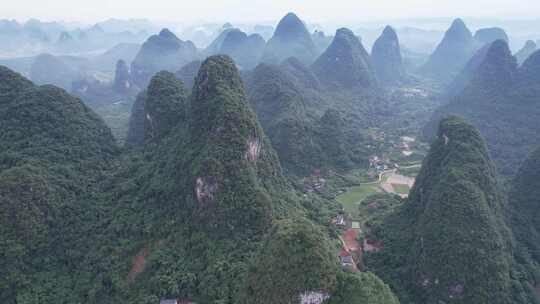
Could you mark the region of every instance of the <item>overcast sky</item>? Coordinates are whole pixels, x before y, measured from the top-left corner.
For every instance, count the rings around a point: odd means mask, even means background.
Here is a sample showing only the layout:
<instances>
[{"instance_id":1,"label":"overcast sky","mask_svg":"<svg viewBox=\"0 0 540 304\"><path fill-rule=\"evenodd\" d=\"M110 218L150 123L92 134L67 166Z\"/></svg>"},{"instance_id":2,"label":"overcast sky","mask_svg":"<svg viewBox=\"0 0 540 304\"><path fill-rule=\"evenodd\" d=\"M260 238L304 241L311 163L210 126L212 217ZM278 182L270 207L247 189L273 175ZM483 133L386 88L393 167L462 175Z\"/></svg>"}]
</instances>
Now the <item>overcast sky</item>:
<instances>
[{"instance_id":1,"label":"overcast sky","mask_svg":"<svg viewBox=\"0 0 540 304\"><path fill-rule=\"evenodd\" d=\"M250 22L263 20L268 21L279 19L287 12L293 11L299 14L301 18L309 22L330 22L368 20L421 17L492 17L508 19L540 17L540 0L188 0L38 0L3 0L0 9L0 18L24 20L31 18L51 20L94 22L110 18L146 18L157 21L172 21L182 23L202 21L213 21Z\"/></svg>"}]
</instances>

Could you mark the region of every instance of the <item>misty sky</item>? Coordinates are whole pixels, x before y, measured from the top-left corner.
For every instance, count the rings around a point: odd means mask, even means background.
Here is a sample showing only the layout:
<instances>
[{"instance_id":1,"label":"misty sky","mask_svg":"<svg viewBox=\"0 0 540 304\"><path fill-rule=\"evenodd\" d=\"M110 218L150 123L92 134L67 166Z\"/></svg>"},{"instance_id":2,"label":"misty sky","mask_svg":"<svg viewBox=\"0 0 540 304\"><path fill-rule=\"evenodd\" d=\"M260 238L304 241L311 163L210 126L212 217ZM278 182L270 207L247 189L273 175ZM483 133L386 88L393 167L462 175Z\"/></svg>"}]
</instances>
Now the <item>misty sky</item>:
<instances>
[{"instance_id":1,"label":"misty sky","mask_svg":"<svg viewBox=\"0 0 540 304\"><path fill-rule=\"evenodd\" d=\"M80 21L91 22L98 21L113 17L118 18L146 18L154 20L183 22L214 21L250 22L263 20L268 21L278 19L291 10L297 13L305 20L312 22L331 22L363 20L375 20L396 18L429 17L494 17L508 19L540 17L540 0L534 0L192 0L188 1L182 0L3 0L0 11L0 18L25 20L29 18L48 20Z\"/></svg>"}]
</instances>

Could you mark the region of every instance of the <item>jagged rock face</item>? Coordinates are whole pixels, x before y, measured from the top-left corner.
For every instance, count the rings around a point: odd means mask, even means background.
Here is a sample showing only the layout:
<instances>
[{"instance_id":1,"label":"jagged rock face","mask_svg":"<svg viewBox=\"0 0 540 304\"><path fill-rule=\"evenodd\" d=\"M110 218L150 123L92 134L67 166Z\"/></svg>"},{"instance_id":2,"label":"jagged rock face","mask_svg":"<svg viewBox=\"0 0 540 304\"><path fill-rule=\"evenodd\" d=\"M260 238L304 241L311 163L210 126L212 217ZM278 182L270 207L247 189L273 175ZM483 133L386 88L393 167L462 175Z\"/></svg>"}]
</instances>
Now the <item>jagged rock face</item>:
<instances>
[{"instance_id":1,"label":"jagged rock face","mask_svg":"<svg viewBox=\"0 0 540 304\"><path fill-rule=\"evenodd\" d=\"M315 62L312 66L312 68L319 79L322 83L329 87L335 86L347 89L369 88L376 85L376 80L370 56L369 55L358 38L348 29L343 28L337 30L336 34L332 43L328 48Z\"/></svg>"},{"instance_id":2,"label":"jagged rock face","mask_svg":"<svg viewBox=\"0 0 540 304\"><path fill-rule=\"evenodd\" d=\"M41 85L48 84L57 86L70 91L73 80L74 81L81 77L80 73L74 68L55 56L47 54L42 54L37 57L31 67L30 76L31 80L37 84Z\"/></svg>"},{"instance_id":3,"label":"jagged rock face","mask_svg":"<svg viewBox=\"0 0 540 304\"><path fill-rule=\"evenodd\" d=\"M527 58L531 55L536 51L537 51L537 45L534 41L530 40L528 40L525 44L515 55L517 59L519 65L523 64Z\"/></svg>"},{"instance_id":4,"label":"jagged rock face","mask_svg":"<svg viewBox=\"0 0 540 304\"><path fill-rule=\"evenodd\" d=\"M441 82L445 83L453 79L462 69L474 53L476 49L476 44L472 34L461 19L456 19L445 34L443 39L429 59L427 63L421 68L421 72Z\"/></svg>"},{"instance_id":5,"label":"jagged rock face","mask_svg":"<svg viewBox=\"0 0 540 304\"><path fill-rule=\"evenodd\" d=\"M114 84L114 88L117 93L125 94L126 93L131 89L132 84L131 84L129 67L128 66L124 60L119 60L116 65Z\"/></svg>"},{"instance_id":6,"label":"jagged rock face","mask_svg":"<svg viewBox=\"0 0 540 304\"><path fill-rule=\"evenodd\" d=\"M194 44L190 41L182 41L167 29L163 29L158 35L151 36L142 46L139 52L131 65L132 78L134 83L141 88L145 88L155 73L164 70L172 72L176 71L186 64L198 58L197 50Z\"/></svg>"},{"instance_id":7,"label":"jagged rock face","mask_svg":"<svg viewBox=\"0 0 540 304\"><path fill-rule=\"evenodd\" d=\"M400 290L400 301L419 303L512 303L513 282L510 276L512 257L510 253L510 235L505 222L503 197L495 168L480 133L462 119L451 117L442 120L435 140L417 178L408 200L400 210L385 220L374 232L386 246L375 255L374 264L368 264L377 270L380 266L383 280L388 279L394 290ZM395 276L395 269L401 269L401 275Z\"/></svg>"},{"instance_id":8,"label":"jagged rock face","mask_svg":"<svg viewBox=\"0 0 540 304\"><path fill-rule=\"evenodd\" d=\"M399 82L402 78L404 73L403 66L403 62L400 47L398 36L392 27L387 26L380 37L374 43L371 54L375 71L378 79L381 84L394 84Z\"/></svg>"},{"instance_id":9,"label":"jagged rock face","mask_svg":"<svg viewBox=\"0 0 540 304\"><path fill-rule=\"evenodd\" d=\"M190 90L193 88L194 82L200 68L202 62L197 60L187 64L175 73L176 77L183 82L186 88L186 89Z\"/></svg>"},{"instance_id":10,"label":"jagged rock face","mask_svg":"<svg viewBox=\"0 0 540 304\"><path fill-rule=\"evenodd\" d=\"M509 40L508 36L504 30L504 29L496 27L492 27L494 28L485 28L477 30L474 36L475 40L482 45L488 44L493 42L497 40L503 40L507 42L508 44Z\"/></svg>"},{"instance_id":11,"label":"jagged rock face","mask_svg":"<svg viewBox=\"0 0 540 304\"><path fill-rule=\"evenodd\" d=\"M311 64L315 58L316 54L316 48L311 38L311 37L304 24L295 14L289 13L280 21L275 31L273 36L268 42L262 57L262 62L278 64L285 59L291 57L295 57L305 64Z\"/></svg>"},{"instance_id":12,"label":"jagged rock face","mask_svg":"<svg viewBox=\"0 0 540 304\"><path fill-rule=\"evenodd\" d=\"M265 47L265 40L258 34L248 35L238 29L228 31L223 40L217 53L215 54L223 54L228 55L233 58L233 59L240 69L252 69L257 65L260 58Z\"/></svg>"}]
</instances>

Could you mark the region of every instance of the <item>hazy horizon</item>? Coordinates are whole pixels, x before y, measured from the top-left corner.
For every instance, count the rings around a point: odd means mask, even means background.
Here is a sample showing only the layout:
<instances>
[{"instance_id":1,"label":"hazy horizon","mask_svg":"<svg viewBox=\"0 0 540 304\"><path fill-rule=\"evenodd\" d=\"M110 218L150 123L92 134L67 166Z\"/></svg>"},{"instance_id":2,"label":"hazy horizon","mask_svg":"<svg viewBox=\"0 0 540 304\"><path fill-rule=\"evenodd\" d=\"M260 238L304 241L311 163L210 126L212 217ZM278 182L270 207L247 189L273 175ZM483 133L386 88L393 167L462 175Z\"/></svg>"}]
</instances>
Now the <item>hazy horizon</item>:
<instances>
[{"instance_id":1,"label":"hazy horizon","mask_svg":"<svg viewBox=\"0 0 540 304\"><path fill-rule=\"evenodd\" d=\"M440 1L435 5L430 0L412 0L397 2L390 0L367 1L363 3L356 1L340 0L336 1L300 0L294 2L282 0L258 0L254 1L228 0L221 1L209 0L190 1L158 0L134 3L126 0L96 0L89 2L62 0L49 0L46 7L36 0L21 0L5 3L0 14L0 19L13 19L24 21L34 18L46 21L81 22L92 23L112 18L123 19L137 19L142 18L156 21L182 24L202 22L274 22L290 11L297 13L303 19L311 23L357 23L383 20L410 19L451 18L457 16L465 18L489 18L507 20L540 18L536 12L540 11L540 1L522 0L481 0L474 2L462 0L452 1Z\"/></svg>"}]
</instances>

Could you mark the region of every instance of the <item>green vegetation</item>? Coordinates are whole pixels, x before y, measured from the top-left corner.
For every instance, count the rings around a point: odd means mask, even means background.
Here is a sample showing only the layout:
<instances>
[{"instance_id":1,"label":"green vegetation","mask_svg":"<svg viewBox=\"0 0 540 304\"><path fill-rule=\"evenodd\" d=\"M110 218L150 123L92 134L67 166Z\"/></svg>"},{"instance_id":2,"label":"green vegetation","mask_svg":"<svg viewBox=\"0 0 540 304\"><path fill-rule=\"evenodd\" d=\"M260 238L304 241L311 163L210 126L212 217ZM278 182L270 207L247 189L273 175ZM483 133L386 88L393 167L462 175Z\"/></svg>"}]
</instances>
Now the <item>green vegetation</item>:
<instances>
[{"instance_id":1,"label":"green vegetation","mask_svg":"<svg viewBox=\"0 0 540 304\"><path fill-rule=\"evenodd\" d=\"M419 173L421 169L421 165L418 165L420 166L401 168L399 169L398 173L405 176L416 177Z\"/></svg>"},{"instance_id":2,"label":"green vegetation","mask_svg":"<svg viewBox=\"0 0 540 304\"><path fill-rule=\"evenodd\" d=\"M399 302L388 286L384 283L372 273L348 273L344 272L338 274L338 290L328 302L330 304L361 304L365 303L374 304L398 304Z\"/></svg>"},{"instance_id":3,"label":"green vegetation","mask_svg":"<svg viewBox=\"0 0 540 304\"><path fill-rule=\"evenodd\" d=\"M44 303L79 302L82 294L81 289L89 289L87 279L101 269L87 268L86 260L92 244L95 240L94 229L100 225L96 219L100 216L95 204L96 194L100 192L99 181L106 177L118 153L112 134L100 118L78 100L60 89L49 86L38 87L19 75L0 66L0 178L0 264L3 274L0 278L0 303L27 303L39 301ZM76 264L79 270L73 272Z\"/></svg>"},{"instance_id":4,"label":"green vegetation","mask_svg":"<svg viewBox=\"0 0 540 304\"><path fill-rule=\"evenodd\" d=\"M345 118L345 114L325 105L320 107L316 104L325 104L327 100L322 100L317 90L318 84L314 75L307 72L307 68L295 60L289 60L281 66L275 66L263 64L258 66L251 77L249 86L250 100L273 146L276 150L285 169L292 174L303 176L309 175L315 170L337 169L341 171L350 169L357 165L366 164L366 147L361 144L365 141L360 135L350 136L354 126Z\"/></svg>"},{"instance_id":5,"label":"green vegetation","mask_svg":"<svg viewBox=\"0 0 540 304\"><path fill-rule=\"evenodd\" d=\"M540 270L538 261L540 261L539 232L540 227L537 216L539 208L539 198L540 156L540 149L536 149L525 162L512 182L509 194L509 217L512 230L516 240L514 251L517 263L516 272L520 274L519 278L523 281L525 288L531 290L537 286L540 279Z\"/></svg>"},{"instance_id":6,"label":"green vegetation","mask_svg":"<svg viewBox=\"0 0 540 304\"><path fill-rule=\"evenodd\" d=\"M300 295L305 292L317 292L329 294L336 289L336 274L338 270L338 261L331 243L317 226L305 220L287 220L278 223L268 235L254 261L254 265L250 269L246 279L246 296L245 303L289 303L296 302Z\"/></svg>"},{"instance_id":7,"label":"green vegetation","mask_svg":"<svg viewBox=\"0 0 540 304\"><path fill-rule=\"evenodd\" d=\"M372 227L380 225L385 218L390 214L396 210L403 202L400 196L383 193L378 193L373 195L372 195L363 200L359 207L359 213L363 215L363 226L367 227L366 232L369 234Z\"/></svg>"},{"instance_id":8,"label":"green vegetation","mask_svg":"<svg viewBox=\"0 0 540 304\"><path fill-rule=\"evenodd\" d=\"M129 125L129 121L131 116L131 109L134 103L128 100L95 107L93 109L104 121L111 129L113 135L117 141L118 145L123 145L125 143Z\"/></svg>"},{"instance_id":9,"label":"green vegetation","mask_svg":"<svg viewBox=\"0 0 540 304\"><path fill-rule=\"evenodd\" d=\"M470 81L464 90L449 103L440 107L434 114L430 123L426 126L424 133L427 138L433 138L436 133L437 124L440 119L448 115L458 115L470 121L482 134L486 139L490 151L500 173L506 176L513 176L520 167L523 161L536 147L540 145L537 122L540 118L540 111L536 104L538 93L540 89L538 84L539 72L540 52L531 56L519 69L516 60L512 55L506 42L499 40L492 43L488 49L485 58L475 71Z\"/></svg>"},{"instance_id":10,"label":"green vegetation","mask_svg":"<svg viewBox=\"0 0 540 304\"><path fill-rule=\"evenodd\" d=\"M409 194L410 189L408 185L404 184L391 184L392 187L396 193L401 194L405 194L405 195Z\"/></svg>"},{"instance_id":11,"label":"green vegetation","mask_svg":"<svg viewBox=\"0 0 540 304\"><path fill-rule=\"evenodd\" d=\"M224 56L213 56L203 63L196 79L192 96L187 98L181 84L169 73L157 73L146 92L141 94L143 117L149 115L155 124L143 129L144 145L120 155L110 131L98 117L77 99L56 88L38 87L7 69L0 70L0 187L0 253L3 258L0 263L5 275L0 278L0 303L115 303L119 302L154 303L163 298L189 299L201 303L235 303L263 295L280 295L290 300L309 289L327 296L338 290L336 275L340 272L334 242L330 241L327 225L338 210L337 204L315 195L298 195L283 175L277 156L246 99L239 73L231 59ZM377 295L380 288L374 285L372 292ZM278 276L281 282L266 280Z\"/></svg>"},{"instance_id":12,"label":"green vegetation","mask_svg":"<svg viewBox=\"0 0 540 304\"><path fill-rule=\"evenodd\" d=\"M332 43L320 31L310 35L302 21L290 13L280 23L268 45L259 35L248 35L230 26L201 54L191 42L183 42L166 29L148 39L130 67L119 60L114 85L86 79L74 83L73 89L89 106L57 87L39 86L0 66L0 304L81 303L93 304L134 303L157 304L162 299L180 299L206 304L297 304L309 297L325 304L373 303L378 304L510 304L540 303L540 145L537 128L540 112L536 102L540 93L540 51L532 54L519 68L505 41L487 41L504 33L495 29L479 31L477 41L490 42L473 57L448 90L453 99L439 108L425 132L434 141L426 157L427 146L415 137L435 106L441 104L435 85L404 76L397 34L388 26L373 48L374 67L359 38L347 29L338 29ZM446 84L479 46L461 20L456 20L422 72ZM53 56L42 55L32 69L32 76L68 87L76 72ZM350 252L358 267L346 268L348 247L356 247L355 236L363 252ZM519 174L506 185L500 182L491 155L505 175ZM395 173L418 177L412 190L406 184ZM239 69L255 67L261 57L266 63L241 73L247 81L247 96ZM203 62L192 60L214 53L230 54L209 57ZM378 180L373 172L393 167ZM456 113L472 121L472 125L457 117L446 115ZM522 160L533 149L538 149L520 166ZM130 118L126 113L134 100ZM146 87L135 100L134 93ZM61 40L74 39L64 33ZM126 150L117 146L125 141Z\"/></svg>"},{"instance_id":13,"label":"green vegetation","mask_svg":"<svg viewBox=\"0 0 540 304\"><path fill-rule=\"evenodd\" d=\"M146 98L144 102L145 115L144 126L144 137L146 141L158 140L167 135L170 130L181 122L186 119L187 94L182 83L176 79L175 75L169 72L163 71L156 74L151 80L146 93Z\"/></svg>"},{"instance_id":14,"label":"green vegetation","mask_svg":"<svg viewBox=\"0 0 540 304\"><path fill-rule=\"evenodd\" d=\"M376 184L374 185L364 185L353 187L346 192L340 195L335 199L342 204L344 210L354 218L360 217L359 210L360 203L369 196L376 193L381 191Z\"/></svg>"},{"instance_id":15,"label":"green vegetation","mask_svg":"<svg viewBox=\"0 0 540 304\"><path fill-rule=\"evenodd\" d=\"M522 300L531 294L512 274L513 257L510 249L512 237L505 221L502 188L484 142L478 131L460 119L454 117L445 119L441 122L437 138L434 142L408 199L401 207L373 225L371 237L382 242L384 246L380 252L367 255L366 264L378 274L396 291L402 303L432 303L450 301L456 303L528 303Z\"/></svg>"}]
</instances>

